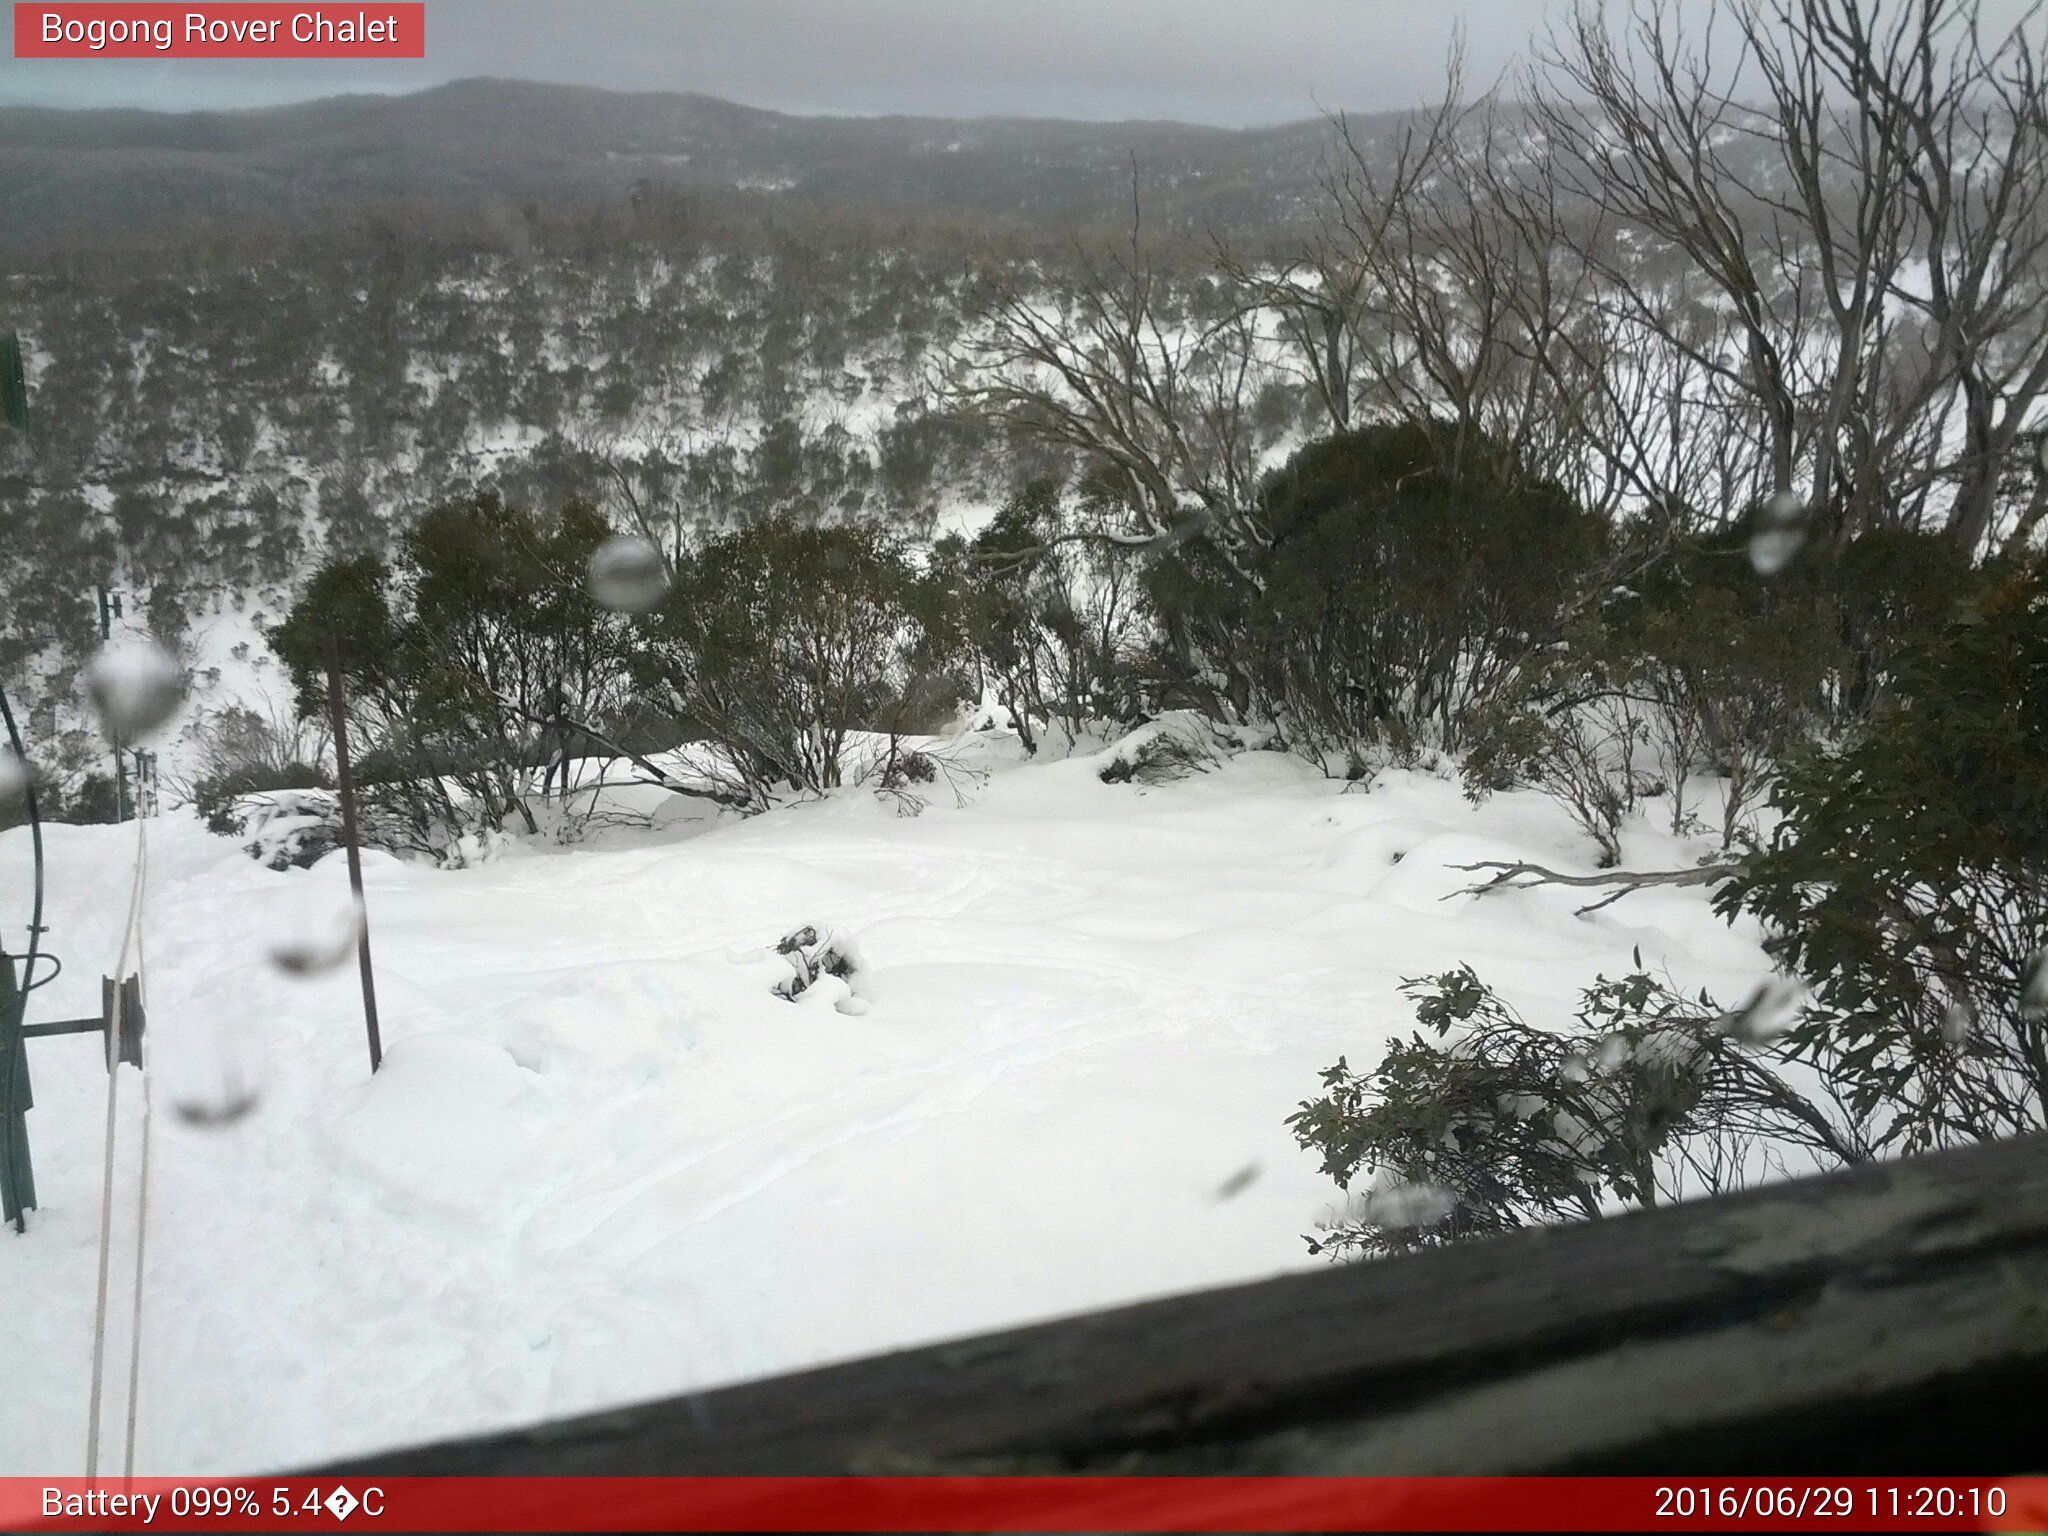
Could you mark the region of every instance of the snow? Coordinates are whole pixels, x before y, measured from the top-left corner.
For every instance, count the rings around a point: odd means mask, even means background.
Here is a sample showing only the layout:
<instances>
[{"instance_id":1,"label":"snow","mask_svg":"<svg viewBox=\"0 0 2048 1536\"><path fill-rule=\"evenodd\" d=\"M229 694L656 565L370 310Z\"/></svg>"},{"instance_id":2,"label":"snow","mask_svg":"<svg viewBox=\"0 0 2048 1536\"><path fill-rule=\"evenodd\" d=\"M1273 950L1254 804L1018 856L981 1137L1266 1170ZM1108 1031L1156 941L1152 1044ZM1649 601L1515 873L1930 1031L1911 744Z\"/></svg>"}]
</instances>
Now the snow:
<instances>
[{"instance_id":1,"label":"snow","mask_svg":"<svg viewBox=\"0 0 2048 1536\"><path fill-rule=\"evenodd\" d=\"M1591 852L1552 805L1526 794L1467 805L1455 781L1398 771L1349 789L1293 757L1248 751L1176 783L1102 784L1111 752L1023 765L1008 733L974 733L949 749L977 774L940 782L921 815L860 789L742 821L648 795L653 826L609 828L570 848L526 842L481 867L449 872L370 853L365 871L387 1060L369 1077L354 965L292 976L266 958L282 912L332 912L346 898L343 859L272 872L180 814L151 820L144 939L155 1107L138 1471L195 1474L287 1468L1313 1265L1304 1242L1338 1198L1283 1123L1340 1053L1361 1064L1414 1023L1400 979L1469 962L1531 1019L1560 1021L1595 974L1628 971L1632 946L1687 987L1744 997L1770 969L1751 935L1715 920L1697 889L1655 889L1582 918L1583 893L1538 889L1471 898L1456 864L1512 855L1583 869ZM89 1036L32 1042L39 1210L26 1237L0 1233L1 1473L54 1475L83 1465L105 1079ZM118 952L135 828L51 828L50 942L68 968L33 1004L38 1019L97 1012L98 977ZM107 1425L123 1421L141 1078L124 1069ZM807 923L855 946L862 969L783 1001L777 940ZM231 1079L259 1093L253 1110L217 1126L176 1112ZM1642 823L1631 831L1630 863L1665 868L1700 853ZM25 891L27 838L0 835L0 892Z\"/></svg>"}]
</instances>

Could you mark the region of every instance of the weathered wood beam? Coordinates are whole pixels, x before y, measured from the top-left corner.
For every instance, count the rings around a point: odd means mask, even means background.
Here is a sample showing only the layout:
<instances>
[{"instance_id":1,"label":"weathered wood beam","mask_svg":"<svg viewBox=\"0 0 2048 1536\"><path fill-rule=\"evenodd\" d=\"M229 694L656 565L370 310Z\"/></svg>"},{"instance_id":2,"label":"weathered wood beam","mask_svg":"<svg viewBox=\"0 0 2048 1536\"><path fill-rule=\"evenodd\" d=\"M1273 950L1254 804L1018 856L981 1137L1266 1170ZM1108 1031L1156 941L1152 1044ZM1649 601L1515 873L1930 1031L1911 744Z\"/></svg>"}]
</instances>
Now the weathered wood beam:
<instances>
[{"instance_id":1,"label":"weathered wood beam","mask_svg":"<svg viewBox=\"0 0 2048 1536\"><path fill-rule=\"evenodd\" d=\"M1086 1471L1449 1474L1560 1472L2012 1473L2048 1464L2048 1136L2039 1135L1786 1183L1745 1194L1180 1297L504 1433L363 1457L332 1470L355 1474L686 1475Z\"/></svg>"}]
</instances>

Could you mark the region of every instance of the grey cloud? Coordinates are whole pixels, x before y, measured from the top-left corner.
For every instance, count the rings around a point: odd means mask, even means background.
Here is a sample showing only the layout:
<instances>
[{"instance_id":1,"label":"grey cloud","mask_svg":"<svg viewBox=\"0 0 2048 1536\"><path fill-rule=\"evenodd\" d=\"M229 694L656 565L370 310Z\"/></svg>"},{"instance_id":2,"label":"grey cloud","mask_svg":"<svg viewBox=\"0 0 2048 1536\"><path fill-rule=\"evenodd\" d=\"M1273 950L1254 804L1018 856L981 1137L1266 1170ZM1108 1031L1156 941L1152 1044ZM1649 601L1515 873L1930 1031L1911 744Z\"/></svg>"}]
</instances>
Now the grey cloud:
<instances>
[{"instance_id":1,"label":"grey cloud","mask_svg":"<svg viewBox=\"0 0 2048 1536\"><path fill-rule=\"evenodd\" d=\"M1437 90L1454 27L1463 23L1474 79L1489 81L1544 23L1544 0L767 0L429 0L427 60L419 63L200 61L3 61L0 101L79 106L121 104L179 109L260 105L346 91L406 90L465 76L494 75L627 89L701 91L763 106L803 112L1166 118L1239 124L1294 120L1328 108L1377 109L1412 106ZM2011 22L2027 0L1982 0L1987 21ZM1682 0L1688 9L1704 13L1718 0Z\"/></svg>"}]
</instances>

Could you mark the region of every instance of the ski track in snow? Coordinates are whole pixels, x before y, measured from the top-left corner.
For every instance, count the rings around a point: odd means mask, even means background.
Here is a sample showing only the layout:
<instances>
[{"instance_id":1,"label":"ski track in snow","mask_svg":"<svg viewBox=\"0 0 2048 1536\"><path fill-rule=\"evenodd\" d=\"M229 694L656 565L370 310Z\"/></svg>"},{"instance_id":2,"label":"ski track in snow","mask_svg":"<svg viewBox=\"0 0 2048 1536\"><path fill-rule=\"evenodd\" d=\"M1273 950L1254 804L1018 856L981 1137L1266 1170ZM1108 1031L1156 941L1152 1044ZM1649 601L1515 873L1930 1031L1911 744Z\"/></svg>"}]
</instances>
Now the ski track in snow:
<instances>
[{"instance_id":1,"label":"ski track in snow","mask_svg":"<svg viewBox=\"0 0 2048 1536\"><path fill-rule=\"evenodd\" d=\"M1738 994L1768 969L1751 933L1719 923L1698 890L1649 891L1587 918L1570 890L1468 895L1460 864L1513 854L1584 868L1588 850L1553 806L1524 794L1469 807L1453 782L1396 771L1362 794L1270 753L1165 786L1101 785L1102 755L1017 767L1007 738L973 738L964 748L996 771L959 807L946 792L914 819L859 790L747 821L603 831L576 848L522 847L481 868L447 873L371 854L365 872L388 1060L368 1079L354 966L293 982L262 957L283 894L346 881L342 861L273 874L180 815L154 820L146 937L156 1133L138 1471L201 1474L264 1470L523 1422L1314 1264L1301 1239L1336 1196L1283 1123L1340 1053L1360 1065L1414 1022L1399 980L1468 962L1531 1017L1560 1019L1594 975L1628 970L1632 945L1685 986ZM0 1355L13 1363L0 1412L0 1474L79 1471L85 1437L104 1081L92 1041L33 1041L31 1134L42 1203L26 1239L0 1233ZM33 1004L34 1019L91 1012L117 944L133 829L51 828L51 943L68 968ZM840 1013L836 980L791 1004L769 990L786 969L767 947L810 921L858 942L865 1013ZM127 1353L138 1080L125 1078L107 1424L118 1440ZM223 1051L259 1072L261 1104L231 1128L202 1130L170 1110ZM1630 863L1669 868L1704 850L1639 824ZM26 890L27 838L0 835L0 891Z\"/></svg>"}]
</instances>

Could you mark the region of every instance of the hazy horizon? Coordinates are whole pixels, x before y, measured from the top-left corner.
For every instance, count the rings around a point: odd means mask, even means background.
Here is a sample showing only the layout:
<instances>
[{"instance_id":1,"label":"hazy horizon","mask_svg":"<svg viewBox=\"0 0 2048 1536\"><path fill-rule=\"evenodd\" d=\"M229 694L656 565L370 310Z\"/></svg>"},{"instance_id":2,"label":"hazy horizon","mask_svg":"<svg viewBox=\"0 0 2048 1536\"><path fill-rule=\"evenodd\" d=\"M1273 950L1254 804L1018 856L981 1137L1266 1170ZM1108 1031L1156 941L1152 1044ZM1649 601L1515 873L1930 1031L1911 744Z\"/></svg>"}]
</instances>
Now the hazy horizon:
<instances>
[{"instance_id":1,"label":"hazy horizon","mask_svg":"<svg viewBox=\"0 0 2048 1536\"><path fill-rule=\"evenodd\" d=\"M1027 12L981 0L617 0L571 7L548 0L429 0L427 58L421 61L5 60L0 70L0 105L192 111L272 106L344 94L402 94L476 76L637 91L694 91L773 110L810 115L1070 118L1093 121L1153 119L1242 127L1297 121L1329 110L1374 111L1414 107L1440 94L1444 61L1462 21L1474 80L1491 80L1544 20L1547 0L1073 0L1045 0Z\"/></svg>"}]
</instances>

